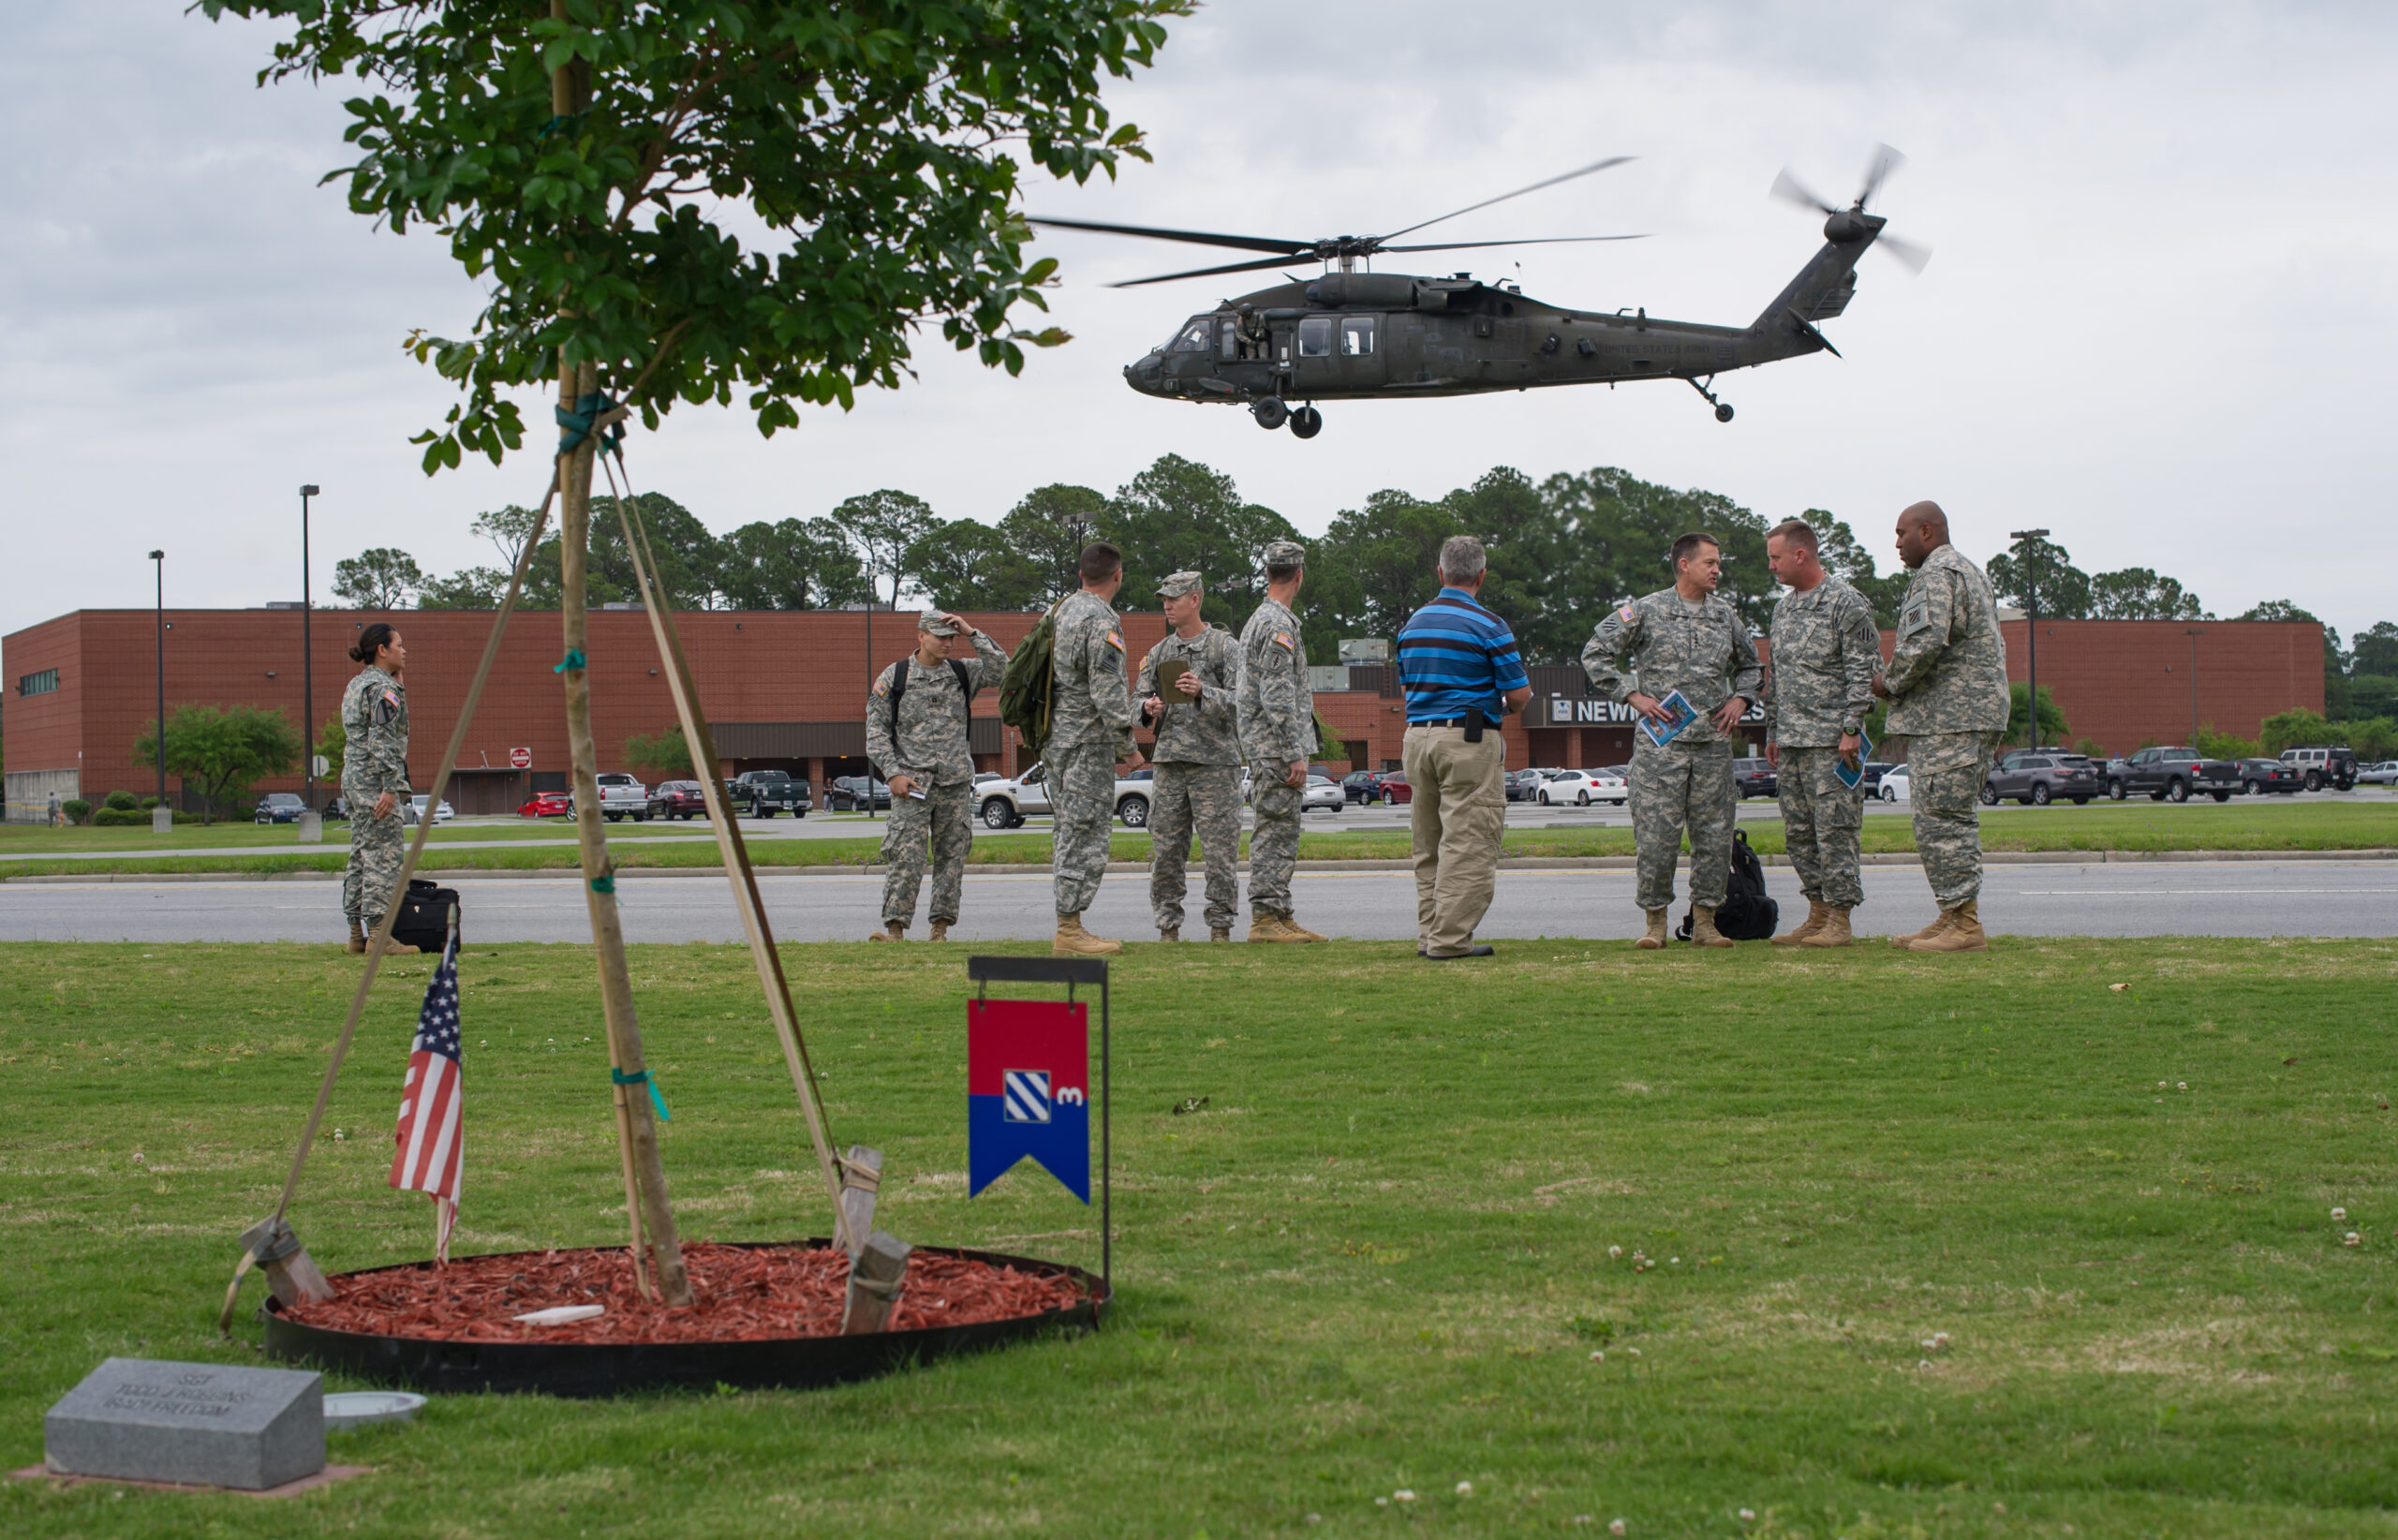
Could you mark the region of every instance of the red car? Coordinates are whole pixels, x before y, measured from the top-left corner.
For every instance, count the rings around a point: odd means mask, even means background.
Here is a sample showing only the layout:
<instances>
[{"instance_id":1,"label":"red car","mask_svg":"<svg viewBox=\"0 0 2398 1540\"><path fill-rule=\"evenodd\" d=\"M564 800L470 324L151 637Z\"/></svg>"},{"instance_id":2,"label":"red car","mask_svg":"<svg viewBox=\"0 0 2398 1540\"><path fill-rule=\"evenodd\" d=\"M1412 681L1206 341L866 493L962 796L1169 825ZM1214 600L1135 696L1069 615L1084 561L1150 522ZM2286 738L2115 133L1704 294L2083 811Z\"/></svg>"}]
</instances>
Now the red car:
<instances>
[{"instance_id":1,"label":"red car","mask_svg":"<svg viewBox=\"0 0 2398 1540\"><path fill-rule=\"evenodd\" d=\"M1380 775L1381 789L1387 804L1405 805L1412 803L1412 787L1406 775L1402 772L1384 772Z\"/></svg>"},{"instance_id":2,"label":"red car","mask_svg":"<svg viewBox=\"0 0 2398 1540\"><path fill-rule=\"evenodd\" d=\"M518 808L519 816L530 818L570 815L571 801L570 793L561 792L542 792L535 793Z\"/></svg>"}]
</instances>

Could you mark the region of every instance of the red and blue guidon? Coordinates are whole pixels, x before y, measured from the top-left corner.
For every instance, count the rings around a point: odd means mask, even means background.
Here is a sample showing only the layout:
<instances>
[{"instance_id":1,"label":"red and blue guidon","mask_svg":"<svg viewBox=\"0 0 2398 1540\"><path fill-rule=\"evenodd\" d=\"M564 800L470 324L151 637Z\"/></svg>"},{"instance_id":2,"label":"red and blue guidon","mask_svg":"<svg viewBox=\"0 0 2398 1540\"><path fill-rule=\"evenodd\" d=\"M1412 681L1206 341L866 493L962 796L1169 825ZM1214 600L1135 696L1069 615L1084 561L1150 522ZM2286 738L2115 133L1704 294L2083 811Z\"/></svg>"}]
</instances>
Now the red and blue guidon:
<instances>
[{"instance_id":1,"label":"red and blue guidon","mask_svg":"<svg viewBox=\"0 0 2398 1540\"><path fill-rule=\"evenodd\" d=\"M1025 1158L1030 1157L1088 1205L1089 1199L1088 1021L1087 1004L1043 1001L977 1000L969 1002L969 1086L970 1195L977 1194Z\"/></svg>"}]
</instances>

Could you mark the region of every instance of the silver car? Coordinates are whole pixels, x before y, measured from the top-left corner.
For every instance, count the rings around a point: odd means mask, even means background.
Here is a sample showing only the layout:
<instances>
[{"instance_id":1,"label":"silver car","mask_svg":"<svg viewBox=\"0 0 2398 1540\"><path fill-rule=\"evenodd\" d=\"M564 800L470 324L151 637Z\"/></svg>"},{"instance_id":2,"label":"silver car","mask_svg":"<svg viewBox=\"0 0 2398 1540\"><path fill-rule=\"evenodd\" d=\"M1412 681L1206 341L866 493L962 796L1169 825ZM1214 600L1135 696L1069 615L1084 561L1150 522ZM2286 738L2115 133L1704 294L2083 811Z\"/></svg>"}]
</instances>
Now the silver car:
<instances>
[{"instance_id":1,"label":"silver car","mask_svg":"<svg viewBox=\"0 0 2398 1540\"><path fill-rule=\"evenodd\" d=\"M1339 813L1347 806L1347 794L1340 784L1324 776L1310 775L1303 791L1301 809L1302 813L1318 810Z\"/></svg>"}]
</instances>

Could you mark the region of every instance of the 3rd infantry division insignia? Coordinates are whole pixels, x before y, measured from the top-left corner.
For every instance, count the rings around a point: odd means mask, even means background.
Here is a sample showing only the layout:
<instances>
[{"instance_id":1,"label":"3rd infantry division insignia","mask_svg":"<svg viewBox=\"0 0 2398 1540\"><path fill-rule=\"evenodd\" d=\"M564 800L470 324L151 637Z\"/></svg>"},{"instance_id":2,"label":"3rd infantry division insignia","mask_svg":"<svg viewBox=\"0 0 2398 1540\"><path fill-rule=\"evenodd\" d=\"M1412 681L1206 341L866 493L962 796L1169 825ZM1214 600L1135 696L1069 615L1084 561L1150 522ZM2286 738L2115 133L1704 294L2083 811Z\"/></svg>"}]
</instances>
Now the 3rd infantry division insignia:
<instances>
[{"instance_id":1,"label":"3rd infantry division insignia","mask_svg":"<svg viewBox=\"0 0 2398 1540\"><path fill-rule=\"evenodd\" d=\"M1007 1070L1003 1075L1004 1120L1013 1123L1049 1123L1051 1119L1050 1078L1047 1071Z\"/></svg>"}]
</instances>

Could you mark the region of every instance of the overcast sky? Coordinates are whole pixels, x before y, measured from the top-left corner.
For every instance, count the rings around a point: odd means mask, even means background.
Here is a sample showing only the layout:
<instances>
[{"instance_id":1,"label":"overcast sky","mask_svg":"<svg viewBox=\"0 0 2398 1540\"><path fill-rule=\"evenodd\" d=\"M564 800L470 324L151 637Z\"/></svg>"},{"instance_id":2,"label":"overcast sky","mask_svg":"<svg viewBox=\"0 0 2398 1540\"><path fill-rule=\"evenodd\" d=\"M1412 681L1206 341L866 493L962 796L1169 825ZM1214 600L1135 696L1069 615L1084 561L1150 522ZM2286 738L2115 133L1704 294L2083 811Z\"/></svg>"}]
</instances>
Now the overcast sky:
<instances>
[{"instance_id":1,"label":"overcast sky","mask_svg":"<svg viewBox=\"0 0 2398 1540\"><path fill-rule=\"evenodd\" d=\"M1113 185L1031 187L1029 212L1301 237L1393 229L1612 153L1636 163L1440 227L1459 239L1647 231L1648 241L1416 258L1432 273L1465 265L1568 305L1744 325L1816 248L1820 221L1765 196L1781 166L1845 200L1877 140L1908 153L1876 208L1936 255L1922 277L1869 252L1849 314L1825 328L1846 356L1797 359L1720 380L1732 425L1675 382L1404 403L1333 403L1316 440L1260 431L1243 412L1137 398L1118 371L1241 278L1108 291L1104 281L1194 265L1192 247L1057 232L1042 244L1065 264L1055 313L1077 338L1009 380L922 342L922 380L763 441L744 411L683 409L629 451L641 485L671 493L713 528L819 512L878 486L916 492L944 516L995 520L1030 486L1064 480L1111 490L1164 452L1210 463L1309 533L1383 486L1436 496L1502 464L1536 477L1601 465L1726 494L1769 518L1828 507L1886 554L1896 510L1920 496L1943 502L1966 554L1984 560L2013 528L2044 525L2087 570L2147 564L2183 580L2219 615L2287 596L2347 631L2397 614L2388 463L2398 327L2398 7L2382 3L1627 4L1215 3L1176 29L1157 69L1110 92L1156 153ZM462 334L479 304L437 238L379 233L318 179L343 158L344 85L253 87L272 29L186 16L181 0L15 0L0 9L0 141L9 143L0 254L0 437L7 514L0 633L77 608L150 603L149 548L165 546L170 604L241 606L299 597L298 484L315 481L315 595L327 598L334 559L395 543L435 571L491 559L466 528L476 511L537 498L545 471L535 456L424 478L407 438L448 408L442 382L398 348L411 327Z\"/></svg>"}]
</instances>

